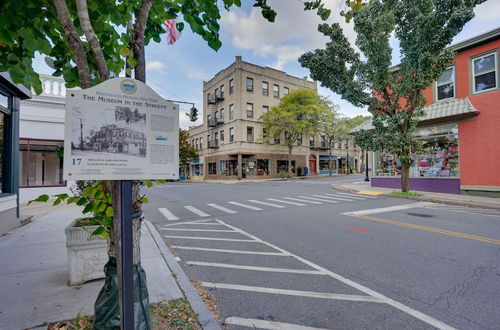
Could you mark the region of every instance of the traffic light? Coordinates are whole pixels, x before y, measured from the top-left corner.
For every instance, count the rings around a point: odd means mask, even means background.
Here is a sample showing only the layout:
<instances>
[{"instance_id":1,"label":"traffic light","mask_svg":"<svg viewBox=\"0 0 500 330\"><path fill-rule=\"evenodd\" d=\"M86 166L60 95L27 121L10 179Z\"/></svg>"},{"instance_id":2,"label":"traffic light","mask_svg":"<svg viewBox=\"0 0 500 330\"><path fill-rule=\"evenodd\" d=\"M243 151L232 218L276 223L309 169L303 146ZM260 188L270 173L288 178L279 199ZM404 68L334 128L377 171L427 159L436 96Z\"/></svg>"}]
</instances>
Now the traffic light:
<instances>
[{"instance_id":1,"label":"traffic light","mask_svg":"<svg viewBox=\"0 0 500 330\"><path fill-rule=\"evenodd\" d=\"M190 121L195 122L198 118L198 110L194 107L193 106L190 110Z\"/></svg>"}]
</instances>

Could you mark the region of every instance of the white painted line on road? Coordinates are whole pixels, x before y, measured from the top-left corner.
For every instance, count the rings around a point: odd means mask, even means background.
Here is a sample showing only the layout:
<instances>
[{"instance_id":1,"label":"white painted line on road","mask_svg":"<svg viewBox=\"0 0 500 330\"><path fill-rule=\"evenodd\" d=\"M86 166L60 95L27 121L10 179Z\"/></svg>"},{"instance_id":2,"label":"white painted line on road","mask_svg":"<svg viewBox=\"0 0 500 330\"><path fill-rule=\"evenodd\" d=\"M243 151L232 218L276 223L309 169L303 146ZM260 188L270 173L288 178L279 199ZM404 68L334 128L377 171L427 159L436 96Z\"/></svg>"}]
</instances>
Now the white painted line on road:
<instances>
[{"instance_id":1,"label":"white painted line on road","mask_svg":"<svg viewBox=\"0 0 500 330\"><path fill-rule=\"evenodd\" d=\"M337 198L346 198L359 200L363 200L367 199L363 197L358 197L342 195L326 193L325 195L326 195Z\"/></svg>"},{"instance_id":2,"label":"white painted line on road","mask_svg":"<svg viewBox=\"0 0 500 330\"><path fill-rule=\"evenodd\" d=\"M426 202L418 202L416 203L406 204L388 207L362 210L354 211L344 213L342 214L354 216L361 215L365 215L372 214L389 212L402 210L414 208L422 208L431 205L435 204L434 203Z\"/></svg>"},{"instance_id":3,"label":"white painted line on road","mask_svg":"<svg viewBox=\"0 0 500 330\"><path fill-rule=\"evenodd\" d=\"M253 206L237 202L231 201L232 202L228 202L228 203L242 207L253 210L258 211L262 210L264 209Z\"/></svg>"},{"instance_id":4,"label":"white painted line on road","mask_svg":"<svg viewBox=\"0 0 500 330\"><path fill-rule=\"evenodd\" d=\"M219 263L203 262L193 261L189 261L185 263L191 265L192 265L213 267L248 270L270 272L289 273L296 274L319 275L325 275L325 273L315 270L290 269L282 268L274 268L266 267L250 266L230 264Z\"/></svg>"},{"instance_id":5,"label":"white painted line on road","mask_svg":"<svg viewBox=\"0 0 500 330\"><path fill-rule=\"evenodd\" d=\"M306 199L311 199L317 201L325 202L330 203L338 203L338 201L329 200L324 198L311 197L305 196L298 196L298 197Z\"/></svg>"},{"instance_id":6,"label":"white painted line on road","mask_svg":"<svg viewBox=\"0 0 500 330\"><path fill-rule=\"evenodd\" d=\"M278 208L285 208L285 206L269 203L255 200L254 200L248 200L248 201L259 204L273 207Z\"/></svg>"},{"instance_id":7,"label":"white painted line on road","mask_svg":"<svg viewBox=\"0 0 500 330\"><path fill-rule=\"evenodd\" d=\"M290 204L290 205L303 206L307 206L304 204L297 203L295 202L285 201L277 199L271 198L267 198L267 200L283 203Z\"/></svg>"},{"instance_id":8,"label":"white painted line on road","mask_svg":"<svg viewBox=\"0 0 500 330\"><path fill-rule=\"evenodd\" d=\"M210 219L206 219L208 220L201 220L191 221L179 222L171 224L159 226L159 228L181 225L216 225L221 226L221 224L217 223L205 223L209 221L214 221Z\"/></svg>"},{"instance_id":9,"label":"white painted line on road","mask_svg":"<svg viewBox=\"0 0 500 330\"><path fill-rule=\"evenodd\" d=\"M336 200L343 201L353 201L353 199L351 199L335 197L320 195L313 195L311 196L323 198Z\"/></svg>"},{"instance_id":10,"label":"white painted line on road","mask_svg":"<svg viewBox=\"0 0 500 330\"><path fill-rule=\"evenodd\" d=\"M230 317L225 319L224 323L227 324L234 325L243 326L255 329L285 330L328 330L325 328L317 328L287 323L271 321L256 319L245 318L235 317Z\"/></svg>"},{"instance_id":11,"label":"white painted line on road","mask_svg":"<svg viewBox=\"0 0 500 330\"><path fill-rule=\"evenodd\" d=\"M402 311L422 321L439 329L453 330L454 328L430 316L416 310L381 294L347 278L331 271L297 255L291 253L270 243L264 241L255 236L248 233L236 227L230 225L218 219L214 219L218 222L240 233L241 234L268 246L278 251L285 253L294 258L317 270L322 271L333 278L358 290L393 307Z\"/></svg>"},{"instance_id":12,"label":"white painted line on road","mask_svg":"<svg viewBox=\"0 0 500 330\"><path fill-rule=\"evenodd\" d=\"M207 204L207 205L219 210L220 210L229 214L234 214L238 213L238 212L227 208L216 204L210 203L211 204Z\"/></svg>"},{"instance_id":13,"label":"white painted line on road","mask_svg":"<svg viewBox=\"0 0 500 330\"><path fill-rule=\"evenodd\" d=\"M360 197L361 195L364 198L376 198L378 197L363 195L349 193L337 192L336 193L336 194L348 196Z\"/></svg>"},{"instance_id":14,"label":"white painted line on road","mask_svg":"<svg viewBox=\"0 0 500 330\"><path fill-rule=\"evenodd\" d=\"M159 211L167 220L172 221L179 220L179 218L177 217L168 210L169 209L163 208L158 208Z\"/></svg>"},{"instance_id":15,"label":"white painted line on road","mask_svg":"<svg viewBox=\"0 0 500 330\"><path fill-rule=\"evenodd\" d=\"M297 201L310 203L315 204L322 204L322 202L307 200L295 198L287 197L283 197L283 199L285 199Z\"/></svg>"},{"instance_id":16,"label":"white painted line on road","mask_svg":"<svg viewBox=\"0 0 500 330\"><path fill-rule=\"evenodd\" d=\"M227 289L243 291L265 293L272 294L276 294L297 296L314 298L318 298L339 300L358 301L362 302L383 303L380 299L369 296L339 294L319 292L293 290L273 288L265 287L261 287L241 285L221 283L201 282L201 285L205 287L220 289Z\"/></svg>"},{"instance_id":17,"label":"white painted line on road","mask_svg":"<svg viewBox=\"0 0 500 330\"><path fill-rule=\"evenodd\" d=\"M221 230L215 229L196 229L178 228L160 228L160 230L176 231L180 231L199 232L234 232L233 230L229 230L219 229Z\"/></svg>"},{"instance_id":18,"label":"white painted line on road","mask_svg":"<svg viewBox=\"0 0 500 330\"><path fill-rule=\"evenodd\" d=\"M201 217L209 217L210 215L192 206L185 206L183 207L190 211Z\"/></svg>"},{"instance_id":19,"label":"white painted line on road","mask_svg":"<svg viewBox=\"0 0 500 330\"><path fill-rule=\"evenodd\" d=\"M163 237L170 238L189 239L200 240L204 240L223 241L244 242L257 242L254 240L234 239L224 238L201 237L187 236L178 236L166 235L162 235Z\"/></svg>"},{"instance_id":20,"label":"white painted line on road","mask_svg":"<svg viewBox=\"0 0 500 330\"><path fill-rule=\"evenodd\" d=\"M190 250L195 250L213 252L229 253L240 254L259 255L280 256L288 256L288 255L281 252L265 252L255 251L235 250L223 249L205 248L197 247L179 246L173 245L172 248Z\"/></svg>"}]
</instances>

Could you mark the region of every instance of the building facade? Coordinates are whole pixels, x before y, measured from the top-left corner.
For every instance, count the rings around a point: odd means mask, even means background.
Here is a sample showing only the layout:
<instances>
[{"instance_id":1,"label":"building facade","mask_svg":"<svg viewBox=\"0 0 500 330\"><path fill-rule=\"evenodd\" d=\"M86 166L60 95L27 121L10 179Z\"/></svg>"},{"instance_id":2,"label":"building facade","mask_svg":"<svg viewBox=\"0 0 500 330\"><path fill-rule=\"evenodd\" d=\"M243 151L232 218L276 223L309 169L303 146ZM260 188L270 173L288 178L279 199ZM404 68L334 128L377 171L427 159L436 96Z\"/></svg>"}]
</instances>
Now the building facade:
<instances>
[{"instance_id":1,"label":"building facade","mask_svg":"<svg viewBox=\"0 0 500 330\"><path fill-rule=\"evenodd\" d=\"M203 82L203 125L189 129L189 141L197 150L200 156L198 160L193 160L190 167L191 177L211 179L234 179L278 177L281 171L287 171L288 152L286 146L279 144L287 139L285 134L267 144L262 141L263 125L259 118L273 107L279 105L281 98L294 89L307 88L317 91L317 83L301 78L290 76L284 72L267 67L263 67L242 61L241 56L237 56L235 62L225 69L219 72L209 82ZM294 148L292 156L292 171L297 174L313 174L328 173L329 151L322 135L312 137L304 136ZM361 165L359 149L349 142L346 149L343 142L333 153L335 172L343 164L347 164L346 158L350 149L350 165L358 171Z\"/></svg>"},{"instance_id":2,"label":"building facade","mask_svg":"<svg viewBox=\"0 0 500 330\"><path fill-rule=\"evenodd\" d=\"M500 156L500 89L499 68L500 28L499 28L449 47L456 52L454 63L442 75L438 81L424 91L427 100L424 117L420 120L416 134L422 141L426 152L421 155L413 155L410 173L410 189L440 192L474 194L500 196L500 173L497 169ZM375 158L376 177L372 179L372 186L399 188L400 162L392 155L379 153ZM369 128L369 122L357 128Z\"/></svg>"}]
</instances>

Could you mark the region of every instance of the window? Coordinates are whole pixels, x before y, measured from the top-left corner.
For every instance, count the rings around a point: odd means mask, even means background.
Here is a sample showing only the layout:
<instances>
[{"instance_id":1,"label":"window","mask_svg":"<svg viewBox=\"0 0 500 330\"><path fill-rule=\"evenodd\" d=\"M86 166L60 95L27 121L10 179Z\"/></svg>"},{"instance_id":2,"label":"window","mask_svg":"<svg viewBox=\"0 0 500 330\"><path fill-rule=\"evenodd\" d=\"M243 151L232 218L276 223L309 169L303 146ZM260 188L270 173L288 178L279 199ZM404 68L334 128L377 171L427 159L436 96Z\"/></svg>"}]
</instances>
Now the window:
<instances>
[{"instance_id":1,"label":"window","mask_svg":"<svg viewBox=\"0 0 500 330\"><path fill-rule=\"evenodd\" d=\"M288 87L284 87L283 90L283 96L285 96L289 94L289 88Z\"/></svg>"},{"instance_id":2,"label":"window","mask_svg":"<svg viewBox=\"0 0 500 330\"><path fill-rule=\"evenodd\" d=\"M199 149L202 150L203 148L203 141L201 136L199 139Z\"/></svg>"},{"instance_id":3,"label":"window","mask_svg":"<svg viewBox=\"0 0 500 330\"><path fill-rule=\"evenodd\" d=\"M56 186L65 184L62 176L63 166L63 159L61 153L64 142L62 141L25 140L20 140L20 152L19 156L20 170L20 186L24 187L37 186Z\"/></svg>"},{"instance_id":4,"label":"window","mask_svg":"<svg viewBox=\"0 0 500 330\"><path fill-rule=\"evenodd\" d=\"M314 136L310 136L309 139L309 143L310 147L314 147L315 145L315 138Z\"/></svg>"},{"instance_id":5,"label":"window","mask_svg":"<svg viewBox=\"0 0 500 330\"><path fill-rule=\"evenodd\" d=\"M496 53L492 53L479 57L473 60L473 77L474 81L473 84L475 93L489 90L494 89L498 86L496 68Z\"/></svg>"},{"instance_id":6,"label":"window","mask_svg":"<svg viewBox=\"0 0 500 330\"><path fill-rule=\"evenodd\" d=\"M263 139L267 139L268 135L268 131L264 126L262 133L262 135Z\"/></svg>"},{"instance_id":7,"label":"window","mask_svg":"<svg viewBox=\"0 0 500 330\"><path fill-rule=\"evenodd\" d=\"M269 86L268 82L262 82L262 95L264 96L268 96L269 94Z\"/></svg>"},{"instance_id":8,"label":"window","mask_svg":"<svg viewBox=\"0 0 500 330\"><path fill-rule=\"evenodd\" d=\"M234 142L234 127L230 127L232 128L229 128L229 140L230 142Z\"/></svg>"},{"instance_id":9,"label":"window","mask_svg":"<svg viewBox=\"0 0 500 330\"><path fill-rule=\"evenodd\" d=\"M207 96L207 102L209 103L211 100L211 93L208 93Z\"/></svg>"},{"instance_id":10,"label":"window","mask_svg":"<svg viewBox=\"0 0 500 330\"><path fill-rule=\"evenodd\" d=\"M273 95L275 98L279 98L279 86L277 85L273 85Z\"/></svg>"},{"instance_id":11,"label":"window","mask_svg":"<svg viewBox=\"0 0 500 330\"><path fill-rule=\"evenodd\" d=\"M197 150L201 149L199 147L199 140L198 137L195 141L195 149Z\"/></svg>"},{"instance_id":12,"label":"window","mask_svg":"<svg viewBox=\"0 0 500 330\"><path fill-rule=\"evenodd\" d=\"M211 117L211 116L209 113L207 116L207 125L210 125Z\"/></svg>"},{"instance_id":13,"label":"window","mask_svg":"<svg viewBox=\"0 0 500 330\"><path fill-rule=\"evenodd\" d=\"M247 118L253 118L253 104L251 103L247 103L246 108L246 112Z\"/></svg>"},{"instance_id":14,"label":"window","mask_svg":"<svg viewBox=\"0 0 500 330\"><path fill-rule=\"evenodd\" d=\"M221 108L220 111L220 120L223 121L224 121L224 108Z\"/></svg>"},{"instance_id":15,"label":"window","mask_svg":"<svg viewBox=\"0 0 500 330\"><path fill-rule=\"evenodd\" d=\"M214 146L218 146L218 132L215 132L214 135Z\"/></svg>"},{"instance_id":16,"label":"window","mask_svg":"<svg viewBox=\"0 0 500 330\"><path fill-rule=\"evenodd\" d=\"M267 113L268 113L269 109L269 106L265 106L265 104L262 108L262 113L263 115Z\"/></svg>"},{"instance_id":17,"label":"window","mask_svg":"<svg viewBox=\"0 0 500 330\"><path fill-rule=\"evenodd\" d=\"M325 135L321 135L321 146L322 148L326 148L326 140Z\"/></svg>"},{"instance_id":18,"label":"window","mask_svg":"<svg viewBox=\"0 0 500 330\"><path fill-rule=\"evenodd\" d=\"M4 123L7 116L1 110L0 112L0 193L5 192L2 183L5 178L3 173L4 171L7 167L8 166L3 164L7 164L7 160L4 157L4 155L2 151L5 150L4 144L5 138L7 133L4 127ZM0 98L4 98L2 94L0 94ZM3 102L1 105L3 106Z\"/></svg>"},{"instance_id":19,"label":"window","mask_svg":"<svg viewBox=\"0 0 500 330\"><path fill-rule=\"evenodd\" d=\"M207 147L210 148L211 146L211 138L210 140L211 136L209 133L207 136Z\"/></svg>"},{"instance_id":20,"label":"window","mask_svg":"<svg viewBox=\"0 0 500 330\"><path fill-rule=\"evenodd\" d=\"M303 139L302 135L299 135L297 139L297 144L298 146L302 146L303 140Z\"/></svg>"},{"instance_id":21,"label":"window","mask_svg":"<svg viewBox=\"0 0 500 330\"><path fill-rule=\"evenodd\" d=\"M228 175L226 176L234 175L238 175L237 171L238 165L238 164L237 160L221 160L220 163L220 175Z\"/></svg>"},{"instance_id":22,"label":"window","mask_svg":"<svg viewBox=\"0 0 500 330\"><path fill-rule=\"evenodd\" d=\"M234 79L231 79L229 82L229 92L231 95L234 91Z\"/></svg>"},{"instance_id":23,"label":"window","mask_svg":"<svg viewBox=\"0 0 500 330\"><path fill-rule=\"evenodd\" d=\"M215 94L214 92L215 96L215 98L218 98L219 96L219 91L217 87L215 90Z\"/></svg>"},{"instance_id":24,"label":"window","mask_svg":"<svg viewBox=\"0 0 500 330\"><path fill-rule=\"evenodd\" d=\"M248 77L246 79L246 90L249 92L253 92L253 79Z\"/></svg>"},{"instance_id":25,"label":"window","mask_svg":"<svg viewBox=\"0 0 500 330\"><path fill-rule=\"evenodd\" d=\"M219 115L218 117L219 112L217 111L215 111L214 116L214 121L217 123L219 120Z\"/></svg>"},{"instance_id":26,"label":"window","mask_svg":"<svg viewBox=\"0 0 500 330\"><path fill-rule=\"evenodd\" d=\"M209 170L209 174L212 175L216 175L216 163L214 162L212 163L208 163Z\"/></svg>"},{"instance_id":27,"label":"window","mask_svg":"<svg viewBox=\"0 0 500 330\"><path fill-rule=\"evenodd\" d=\"M229 118L231 121L234 117L234 104L230 104L229 109Z\"/></svg>"},{"instance_id":28,"label":"window","mask_svg":"<svg viewBox=\"0 0 500 330\"><path fill-rule=\"evenodd\" d=\"M288 143L289 143L290 139L290 135L286 130L284 133L284 140L285 144Z\"/></svg>"},{"instance_id":29,"label":"window","mask_svg":"<svg viewBox=\"0 0 500 330\"><path fill-rule=\"evenodd\" d=\"M224 98L224 85L221 85L220 88L220 97L223 98Z\"/></svg>"},{"instance_id":30,"label":"window","mask_svg":"<svg viewBox=\"0 0 500 330\"><path fill-rule=\"evenodd\" d=\"M271 164L272 164L270 159L257 159L257 169L256 174L259 175L266 175L266 176L270 175L272 166Z\"/></svg>"},{"instance_id":31,"label":"window","mask_svg":"<svg viewBox=\"0 0 500 330\"><path fill-rule=\"evenodd\" d=\"M253 128L253 127L248 126L247 129L247 142L252 142L254 141Z\"/></svg>"},{"instance_id":32,"label":"window","mask_svg":"<svg viewBox=\"0 0 500 330\"><path fill-rule=\"evenodd\" d=\"M279 173L283 171L286 172L288 172L288 161L286 160L278 160L277 163L277 172ZM291 172L294 173L295 173L295 160L292 160L291 163Z\"/></svg>"},{"instance_id":33,"label":"window","mask_svg":"<svg viewBox=\"0 0 500 330\"><path fill-rule=\"evenodd\" d=\"M436 94L437 100L441 100L449 98L453 98L455 95L455 88L454 84L455 78L454 66L445 70L441 76L436 83Z\"/></svg>"},{"instance_id":34,"label":"window","mask_svg":"<svg viewBox=\"0 0 500 330\"><path fill-rule=\"evenodd\" d=\"M281 142L280 138L280 134L276 134L274 137L274 143L276 144L280 144Z\"/></svg>"},{"instance_id":35,"label":"window","mask_svg":"<svg viewBox=\"0 0 500 330\"><path fill-rule=\"evenodd\" d=\"M220 143L221 145L224 144L224 132L222 129L220 132Z\"/></svg>"}]
</instances>

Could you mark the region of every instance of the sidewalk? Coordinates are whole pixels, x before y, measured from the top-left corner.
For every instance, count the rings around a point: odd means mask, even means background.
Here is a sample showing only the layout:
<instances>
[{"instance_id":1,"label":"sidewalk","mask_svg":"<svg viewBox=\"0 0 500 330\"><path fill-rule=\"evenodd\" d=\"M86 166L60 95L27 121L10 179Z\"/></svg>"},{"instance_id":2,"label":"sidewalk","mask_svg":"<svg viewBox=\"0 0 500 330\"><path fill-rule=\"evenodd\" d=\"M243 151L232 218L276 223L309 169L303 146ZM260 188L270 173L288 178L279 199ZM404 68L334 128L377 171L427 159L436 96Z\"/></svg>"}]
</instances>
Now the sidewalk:
<instances>
[{"instance_id":1,"label":"sidewalk","mask_svg":"<svg viewBox=\"0 0 500 330\"><path fill-rule=\"evenodd\" d=\"M371 182L360 182L345 183L333 184L332 187L336 189L352 192L356 192L374 195L382 195L395 198L399 198L412 199L421 201L425 201L446 204L482 208L495 209L500 209L500 198L496 198L465 195L416 191L422 196L406 196L390 195L391 192L396 190L391 188L371 187Z\"/></svg>"},{"instance_id":2,"label":"sidewalk","mask_svg":"<svg viewBox=\"0 0 500 330\"><path fill-rule=\"evenodd\" d=\"M57 321L72 319L79 314L93 314L93 306L99 291L103 285L103 280L98 280L75 286L68 286L68 271L64 229L72 220L81 215L80 207L66 205L57 207L39 204L32 207L25 207L20 210L23 215L33 215L32 222L15 230L0 238L0 293L0 329L22 329ZM179 273L178 269L172 270L171 262L176 263L155 228L148 220L142 225L141 240L141 250L142 264L146 272L150 302L164 301L184 297L185 291L195 291L189 283L178 283L175 278L185 276ZM199 297L188 298L194 312L198 314L201 325L211 325L204 328L216 328L210 313Z\"/></svg>"}]
</instances>

